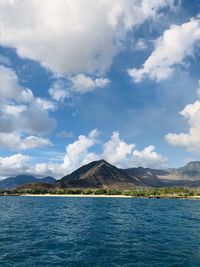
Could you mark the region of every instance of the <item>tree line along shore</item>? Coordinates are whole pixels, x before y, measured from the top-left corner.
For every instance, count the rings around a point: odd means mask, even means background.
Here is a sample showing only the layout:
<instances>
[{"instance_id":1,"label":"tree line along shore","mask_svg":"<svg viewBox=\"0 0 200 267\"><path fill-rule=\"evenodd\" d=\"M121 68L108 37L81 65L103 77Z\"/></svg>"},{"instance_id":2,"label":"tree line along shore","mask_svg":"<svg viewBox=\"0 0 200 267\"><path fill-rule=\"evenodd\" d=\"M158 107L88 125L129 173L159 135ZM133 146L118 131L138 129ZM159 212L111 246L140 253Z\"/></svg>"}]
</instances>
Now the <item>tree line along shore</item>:
<instances>
[{"instance_id":1,"label":"tree line along shore","mask_svg":"<svg viewBox=\"0 0 200 267\"><path fill-rule=\"evenodd\" d=\"M62 189L58 188L46 189L39 189L9 190L0 191L0 195L17 195L55 195L81 195L85 196L90 195L99 196L97 195L116 196L128 196L137 198L141 197L145 198L200 198L200 188L196 188L194 189L190 188L170 187L163 188L139 188L128 190L117 189L109 188L103 188L93 189L89 188L85 189L75 188L68 188Z\"/></svg>"}]
</instances>

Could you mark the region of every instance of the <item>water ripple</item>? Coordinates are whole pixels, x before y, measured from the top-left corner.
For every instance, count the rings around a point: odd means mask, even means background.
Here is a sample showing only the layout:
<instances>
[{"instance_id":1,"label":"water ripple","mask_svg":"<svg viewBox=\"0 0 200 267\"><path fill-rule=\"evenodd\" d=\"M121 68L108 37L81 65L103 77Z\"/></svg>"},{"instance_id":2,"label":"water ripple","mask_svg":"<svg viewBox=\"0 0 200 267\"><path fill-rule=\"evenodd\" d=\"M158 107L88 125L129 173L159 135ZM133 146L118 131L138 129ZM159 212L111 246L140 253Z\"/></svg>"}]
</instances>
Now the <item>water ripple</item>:
<instances>
[{"instance_id":1,"label":"water ripple","mask_svg":"<svg viewBox=\"0 0 200 267\"><path fill-rule=\"evenodd\" d=\"M86 198L22 197L0 197L0 266L14 266L18 267L33 266L56 266L79 267L128 266L144 267L149 266L200 266L200 201L181 200L171 199L130 199L96 198Z\"/></svg>"}]
</instances>

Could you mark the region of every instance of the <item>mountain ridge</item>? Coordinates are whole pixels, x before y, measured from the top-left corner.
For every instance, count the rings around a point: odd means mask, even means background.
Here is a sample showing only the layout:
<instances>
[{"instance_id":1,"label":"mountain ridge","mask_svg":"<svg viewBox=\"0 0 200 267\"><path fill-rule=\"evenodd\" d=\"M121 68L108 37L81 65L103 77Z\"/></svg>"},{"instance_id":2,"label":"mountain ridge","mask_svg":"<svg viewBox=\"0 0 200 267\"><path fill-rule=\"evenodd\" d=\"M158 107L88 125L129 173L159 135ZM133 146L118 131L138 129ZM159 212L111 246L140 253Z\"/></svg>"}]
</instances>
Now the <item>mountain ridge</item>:
<instances>
[{"instance_id":1,"label":"mountain ridge","mask_svg":"<svg viewBox=\"0 0 200 267\"><path fill-rule=\"evenodd\" d=\"M61 187L65 186L80 187L94 186L98 187L102 186L123 187L135 187L139 186L154 187L177 186L192 187L200 187L200 161L190 162L186 165L180 168L156 169L139 167L135 167L126 169L121 169L114 166L103 160L98 161L94 161L79 168L70 174L66 175L57 182ZM96 183L91 184L90 179L95 179ZM111 173L107 172L108 170L108 166L112 169ZM101 170L102 165L104 167L104 171Z\"/></svg>"},{"instance_id":2,"label":"mountain ridge","mask_svg":"<svg viewBox=\"0 0 200 267\"><path fill-rule=\"evenodd\" d=\"M114 187L120 185L123 187L127 184L129 184L129 183L133 185L141 186L141 182L136 179L138 178L131 177L127 174L125 170L117 168L117 167L112 165L104 160L100 160L98 161L94 161L82 166L70 174L67 175L60 179L57 183L60 187L64 187L68 186L75 187L79 186L80 187L99 187L106 186L110 187L110 186Z\"/></svg>"},{"instance_id":3,"label":"mountain ridge","mask_svg":"<svg viewBox=\"0 0 200 267\"><path fill-rule=\"evenodd\" d=\"M12 189L23 185L36 183L53 184L54 187L63 188L99 188L106 187L119 188L146 187L165 187L167 186L200 187L200 161L193 161L180 168L162 169L157 169L138 167L123 169L118 168L102 159L103 160L94 161L82 166L71 173L64 176L59 180L57 180L52 177L45 177L40 179L30 175L19 175L15 177L10 177L0 181L0 189Z\"/></svg>"},{"instance_id":4,"label":"mountain ridge","mask_svg":"<svg viewBox=\"0 0 200 267\"><path fill-rule=\"evenodd\" d=\"M26 184L35 183L39 182L40 183L54 184L56 181L56 179L50 176L49 176L42 178L36 178L35 176L29 175L16 175L18 176L9 177L4 179L0 181L0 189L7 190L9 190Z\"/></svg>"}]
</instances>

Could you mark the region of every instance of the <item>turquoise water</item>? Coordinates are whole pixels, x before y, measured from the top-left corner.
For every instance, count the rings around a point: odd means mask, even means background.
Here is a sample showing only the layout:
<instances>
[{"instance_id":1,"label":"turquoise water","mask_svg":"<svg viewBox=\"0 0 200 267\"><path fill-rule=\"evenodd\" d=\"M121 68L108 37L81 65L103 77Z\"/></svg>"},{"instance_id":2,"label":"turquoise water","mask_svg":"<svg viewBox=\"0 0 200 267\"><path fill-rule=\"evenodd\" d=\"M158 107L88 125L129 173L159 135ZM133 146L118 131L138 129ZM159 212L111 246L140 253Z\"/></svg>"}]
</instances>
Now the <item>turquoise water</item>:
<instances>
[{"instance_id":1,"label":"turquoise water","mask_svg":"<svg viewBox=\"0 0 200 267\"><path fill-rule=\"evenodd\" d=\"M73 198L39 197L0 197L0 266L18 266L22 267L43 266L70 266L74 267L95 266L175 266L200 266L200 201L189 200L159 199L133 199L111 198Z\"/></svg>"}]
</instances>

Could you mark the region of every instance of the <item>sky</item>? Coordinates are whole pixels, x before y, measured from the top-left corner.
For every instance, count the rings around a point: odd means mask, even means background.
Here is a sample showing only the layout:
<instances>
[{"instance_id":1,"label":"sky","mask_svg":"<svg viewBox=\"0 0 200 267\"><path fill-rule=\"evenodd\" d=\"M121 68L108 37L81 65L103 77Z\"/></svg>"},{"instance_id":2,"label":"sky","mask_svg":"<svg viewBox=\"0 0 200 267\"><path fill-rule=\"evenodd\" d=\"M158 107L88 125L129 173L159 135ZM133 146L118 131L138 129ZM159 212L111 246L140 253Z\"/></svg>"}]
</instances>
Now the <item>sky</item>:
<instances>
[{"instance_id":1,"label":"sky","mask_svg":"<svg viewBox=\"0 0 200 267\"><path fill-rule=\"evenodd\" d=\"M200 2L196 0L80 0L60 0L56 1L42 0L0 0L0 179L20 174L30 174L40 177L49 175L60 178L81 166L95 160L103 159L120 168L138 167L167 168L180 167L193 160L200 160L200 19Z\"/></svg>"}]
</instances>

